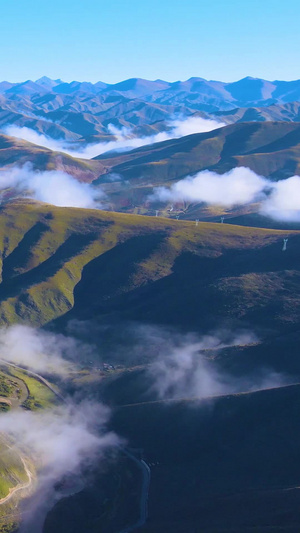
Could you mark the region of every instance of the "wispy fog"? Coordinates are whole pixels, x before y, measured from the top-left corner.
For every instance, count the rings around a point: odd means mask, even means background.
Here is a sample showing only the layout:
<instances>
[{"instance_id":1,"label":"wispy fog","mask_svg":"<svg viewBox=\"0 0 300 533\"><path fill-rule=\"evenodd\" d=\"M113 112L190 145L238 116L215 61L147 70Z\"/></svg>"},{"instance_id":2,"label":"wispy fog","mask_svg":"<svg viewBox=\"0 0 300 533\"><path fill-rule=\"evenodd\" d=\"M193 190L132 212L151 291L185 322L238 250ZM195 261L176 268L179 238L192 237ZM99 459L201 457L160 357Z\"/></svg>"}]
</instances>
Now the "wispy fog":
<instances>
[{"instance_id":1,"label":"wispy fog","mask_svg":"<svg viewBox=\"0 0 300 533\"><path fill-rule=\"evenodd\" d=\"M259 360L253 361L253 365L249 363L248 356L261 350L261 341L254 330L219 327L206 333L184 333L175 328L135 323L127 323L111 328L99 327L96 322L75 321L69 323L70 333L77 334L87 339L91 338L96 343L106 345L102 357L116 365L139 368L144 365L146 374L142 379L143 386L140 401L152 400L156 397L161 399L198 398L250 391L279 386L293 382L293 378L287 374L278 371L277 367ZM112 343L105 341L114 339Z\"/></svg>"},{"instance_id":2,"label":"wispy fog","mask_svg":"<svg viewBox=\"0 0 300 533\"><path fill-rule=\"evenodd\" d=\"M108 446L117 444L119 441L113 433L105 433L105 425L109 417L109 411L104 405L86 402L79 404L66 404L48 411L40 411L36 412L22 411L10 412L0 417L0 430L14 436L19 445L28 447L31 452L43 469L43 476L55 479L62 477L65 473L74 472L79 468L82 461L93 458L93 455Z\"/></svg>"},{"instance_id":3,"label":"wispy fog","mask_svg":"<svg viewBox=\"0 0 300 533\"><path fill-rule=\"evenodd\" d=\"M4 190L10 188L14 188L19 195L58 206L88 208L102 208L101 200L105 197L101 190L87 183L81 183L70 175L64 172L55 170L51 171L41 171L33 170L32 166L28 163L21 167L14 167L7 170L0 171L0 190Z\"/></svg>"},{"instance_id":4,"label":"wispy fog","mask_svg":"<svg viewBox=\"0 0 300 533\"><path fill-rule=\"evenodd\" d=\"M36 412L11 412L0 417L0 431L9 435L16 441L18 449L22 449L38 464L38 484L34 495L26 505L26 512L20 531L24 533L41 533L43 521L46 513L60 496L54 488L57 482L63 482L65 477L70 478L72 474L80 478L83 468L101 458L110 449L116 447L119 443L119 439L114 433L106 431L105 426L109 416L109 410L102 405L84 402L80 404L67 404L50 411ZM71 485L70 494L73 489Z\"/></svg>"},{"instance_id":5,"label":"wispy fog","mask_svg":"<svg viewBox=\"0 0 300 533\"><path fill-rule=\"evenodd\" d=\"M77 143L71 143L64 140L55 140L43 134L38 133L30 128L11 125L7 126L2 131L7 135L21 139L49 149L55 151L63 152L76 158L90 159L110 151L128 151L140 147L180 137L184 135L207 132L224 126L224 124L215 120L211 120L193 116L188 118L183 118L177 119L168 123L169 131L161 132L151 136L138 137L134 137L131 130L128 128L119 129L111 124L107 128L109 134L113 135L115 139L111 141L92 144L81 145Z\"/></svg>"},{"instance_id":6,"label":"wispy fog","mask_svg":"<svg viewBox=\"0 0 300 533\"><path fill-rule=\"evenodd\" d=\"M59 498L66 496L66 492L61 493L56 487L56 483L63 483L67 478L70 493L77 490L79 480L80 490L85 486L83 471L86 466L93 465L95 460L99 461L108 450L112 450L121 444L120 439L113 433L106 430L106 425L111 412L106 406L90 399L86 401L76 401L76 398L64 397L59 394L59 404L51 409L32 412L19 409L3 414L0 418L0 430L12 438L21 454L30 458L37 467L37 486L26 507L25 519L20 531L28 533L41 533L44 516ZM84 358L92 358L95 348L69 336L38 330L27 326L15 325L0 329L0 362L8 362L28 369L42 376L49 374L58 376L66 380Z\"/></svg>"},{"instance_id":7,"label":"wispy fog","mask_svg":"<svg viewBox=\"0 0 300 533\"><path fill-rule=\"evenodd\" d=\"M74 367L73 360L78 362L79 354L81 359L92 358L93 350L93 346L81 342L73 337L49 332L22 325L13 325L8 327L4 327L0 329L0 358L14 364L20 365L39 373L45 373L56 374L60 376L66 376Z\"/></svg>"},{"instance_id":8,"label":"wispy fog","mask_svg":"<svg viewBox=\"0 0 300 533\"><path fill-rule=\"evenodd\" d=\"M0 431L9 435L15 442L22 454L29 456L37 466L37 489L26 503L26 511L20 533L42 533L44 518L56 501L83 488L86 470L124 444L116 434L107 430L110 411L107 407L92 400L78 402L68 397L58 406L38 412L12 411L0 417ZM205 335L187 334L158 327L128 324L112 348L115 357L119 351L118 342L120 342L120 356L125 355L127 364L131 362L134 366L145 363L144 386L152 396L162 399L196 398L200 400L214 396L281 386L287 379L268 368L259 368L251 374L237 377L230 374L219 362L222 351L233 347L243 349L259 342L255 334L244 330L235 332L227 329L219 329ZM93 347L69 336L36 330L32 328L18 325L0 329L0 358L29 368L37 372L57 372L60 376L68 372L75 361L79 362L93 352ZM84 322L80 328L80 323L73 324L79 336L88 329ZM64 483L67 489L63 490Z\"/></svg>"},{"instance_id":9,"label":"wispy fog","mask_svg":"<svg viewBox=\"0 0 300 533\"><path fill-rule=\"evenodd\" d=\"M160 328L145 328L140 330L140 345L155 347L152 363L148 366L148 374L151 380L152 389L160 399L169 399L192 398L202 399L214 396L264 389L279 386L289 382L289 378L278 373L271 368L258 368L249 375L246 374L237 378L224 370L217 360L222 351L234 347L243 349L248 346L259 342L257 337L254 333L247 331L234 332L229 330L217 330L207 335L200 336L175 334L171 336L168 332Z\"/></svg>"}]
</instances>

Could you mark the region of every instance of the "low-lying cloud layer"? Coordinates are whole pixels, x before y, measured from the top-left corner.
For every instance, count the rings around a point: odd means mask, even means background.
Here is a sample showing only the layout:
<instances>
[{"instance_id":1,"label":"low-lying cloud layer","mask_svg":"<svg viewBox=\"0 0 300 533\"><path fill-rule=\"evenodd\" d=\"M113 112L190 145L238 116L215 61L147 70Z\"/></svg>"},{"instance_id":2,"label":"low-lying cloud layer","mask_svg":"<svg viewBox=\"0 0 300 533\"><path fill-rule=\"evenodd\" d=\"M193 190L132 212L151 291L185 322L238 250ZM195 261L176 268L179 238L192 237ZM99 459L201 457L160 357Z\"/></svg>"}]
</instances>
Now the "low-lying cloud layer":
<instances>
[{"instance_id":1,"label":"low-lying cloud layer","mask_svg":"<svg viewBox=\"0 0 300 533\"><path fill-rule=\"evenodd\" d=\"M276 220L296 222L300 222L300 176L295 176L276 182L258 175L247 167L237 167L223 174L206 170L180 180L170 187L157 187L148 199L153 202L189 202L223 206L226 208L260 202L260 213ZM0 189L15 188L21 195L58 206L89 208L103 208L104 195L100 188L86 183L81 183L65 172L59 171L35 171L27 164L22 167L15 167L6 171L0 171ZM131 131L127 128L118 129L111 124L107 128L110 134L115 136L115 140L76 148L74 144L49 138L30 129L8 126L5 131L9 135L15 136L54 150L64 152L76 157L89 159L109 151L124 151L198 132L210 131L225 125L216 121L193 116L186 119L177 119L169 123L170 131L159 133L155 135L141 138L132 137ZM110 181L121 180L115 175L111 175Z\"/></svg>"},{"instance_id":2,"label":"low-lying cloud layer","mask_svg":"<svg viewBox=\"0 0 300 533\"><path fill-rule=\"evenodd\" d=\"M225 174L220 175L214 172L206 171L201 172L193 176L188 177L175 183L171 188L159 187L155 189L152 199L164 202L178 202L182 201L197 202L204 202L210 204L217 204L229 207L235 205L248 203L254 200L264 189L266 185L266 181L263 177L258 176L248 168L240 167L232 170Z\"/></svg>"},{"instance_id":3,"label":"low-lying cloud layer","mask_svg":"<svg viewBox=\"0 0 300 533\"><path fill-rule=\"evenodd\" d=\"M14 188L19 195L58 206L67 207L92 208L102 208L101 200L104 196L100 188L96 188L89 184L80 182L65 172L55 170L51 171L39 171L33 170L32 166L28 163L21 167L14 167L7 170L0 171L0 190L4 190L10 188Z\"/></svg>"},{"instance_id":4,"label":"low-lying cloud layer","mask_svg":"<svg viewBox=\"0 0 300 533\"><path fill-rule=\"evenodd\" d=\"M109 134L114 135L115 139L111 141L92 144L86 144L82 146L77 143L72 143L62 140L55 140L43 134L41 134L29 128L10 125L4 128L3 132L7 135L28 141L37 145L42 146L54 151L62 152L77 158L90 159L110 151L128 151L140 147L195 133L201 133L211 131L226 125L215 120L211 120L193 116L188 118L183 118L177 119L168 123L169 131L159 133L151 136L141 137L133 137L131 130L127 128L119 129L110 124L107 129Z\"/></svg>"},{"instance_id":5,"label":"low-lying cloud layer","mask_svg":"<svg viewBox=\"0 0 300 533\"><path fill-rule=\"evenodd\" d=\"M224 174L219 174L209 171L202 171L193 176L189 176L177 182L169 188L165 187L157 187L149 198L150 201L169 202L180 202L184 201L229 207L244 205L259 201L261 214L265 215L277 220L286 221L300 221L300 176L294 176L278 182L274 182L256 174L247 167L237 167Z\"/></svg>"},{"instance_id":6,"label":"low-lying cloud layer","mask_svg":"<svg viewBox=\"0 0 300 533\"><path fill-rule=\"evenodd\" d=\"M169 133L170 138L178 138L189 135L197 133L203 133L211 131L226 126L226 124L216 120L210 119L205 119L201 117L197 116L192 116L185 119L183 118L171 121L168 125L172 129Z\"/></svg>"}]
</instances>

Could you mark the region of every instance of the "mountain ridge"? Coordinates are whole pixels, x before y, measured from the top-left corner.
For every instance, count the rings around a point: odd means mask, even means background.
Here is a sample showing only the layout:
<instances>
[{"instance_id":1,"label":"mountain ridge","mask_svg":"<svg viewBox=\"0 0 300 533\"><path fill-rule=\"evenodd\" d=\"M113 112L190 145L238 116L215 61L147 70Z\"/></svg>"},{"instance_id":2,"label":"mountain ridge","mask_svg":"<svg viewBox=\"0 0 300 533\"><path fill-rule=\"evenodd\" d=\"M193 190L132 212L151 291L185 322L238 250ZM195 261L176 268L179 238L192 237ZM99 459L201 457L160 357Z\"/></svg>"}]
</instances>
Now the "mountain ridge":
<instances>
[{"instance_id":1,"label":"mountain ridge","mask_svg":"<svg viewBox=\"0 0 300 533\"><path fill-rule=\"evenodd\" d=\"M171 82L160 80L149 80L141 78L133 78L110 84L100 81L93 83L85 81L81 82L74 80L70 82L63 82L59 80L52 80L46 76L44 76L35 81L28 80L20 83L3 82L0 86L1 94L10 93L15 95L22 94L32 94L32 92L46 91L56 93L73 94L77 92L83 92L87 94L93 94L110 93L114 95L127 95L131 98L137 97L151 101L156 101L162 103L172 100L191 105L194 98L194 108L209 111L216 111L218 106L224 110L228 108L257 105L264 106L276 103L286 103L300 99L300 80L284 81L278 80L270 81L259 78L248 77L232 82L225 82L214 80L207 80L203 78L192 77L184 81ZM193 95L192 100L188 95Z\"/></svg>"}]
</instances>

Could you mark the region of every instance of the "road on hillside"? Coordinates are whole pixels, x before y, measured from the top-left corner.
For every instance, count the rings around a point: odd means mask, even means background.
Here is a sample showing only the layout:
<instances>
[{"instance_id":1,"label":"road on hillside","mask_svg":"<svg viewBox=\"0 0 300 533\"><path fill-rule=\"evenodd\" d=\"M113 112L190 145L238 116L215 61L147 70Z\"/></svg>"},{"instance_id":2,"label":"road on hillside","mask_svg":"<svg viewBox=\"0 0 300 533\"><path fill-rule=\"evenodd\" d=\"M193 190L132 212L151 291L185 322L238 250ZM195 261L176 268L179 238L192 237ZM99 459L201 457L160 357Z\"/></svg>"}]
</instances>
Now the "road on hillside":
<instances>
[{"instance_id":1,"label":"road on hillside","mask_svg":"<svg viewBox=\"0 0 300 533\"><path fill-rule=\"evenodd\" d=\"M148 515L148 500L151 475L151 470L147 463L143 460L138 459L130 452L124 448L120 450L135 463L142 472L142 485L140 503L140 517L136 523L123 529L121 533L129 533L143 526L146 522ZM51 390L62 402L67 403L66 398L57 391L44 377L37 373L3 359L0 359L0 363L25 372L29 375L32 376L41 382ZM32 482L32 476L22 456L20 457L24 465L29 481L23 486L16 487L15 490L4 499L5 501L0 500L0 505L7 502L17 490L28 488Z\"/></svg>"},{"instance_id":2,"label":"road on hillside","mask_svg":"<svg viewBox=\"0 0 300 533\"><path fill-rule=\"evenodd\" d=\"M9 406L10 404L11 409L14 410L20 407L20 405L24 403L27 399L29 394L28 389L24 382L19 378L15 376L13 376L13 380L18 384L19 392L19 394L15 393L11 396L9 398L5 397L1 397L1 401L4 402L8 403ZM5 362L5 365L3 362L3 366L4 366L8 366ZM0 362L0 366L2 366L1 363L1 359Z\"/></svg>"},{"instance_id":3,"label":"road on hillside","mask_svg":"<svg viewBox=\"0 0 300 533\"><path fill-rule=\"evenodd\" d=\"M25 490L30 488L32 484L33 480L33 475L28 466L23 456L21 455L20 454L20 458L22 462L28 479L25 483L21 483L17 484L14 488L10 488L9 491L8 495L0 500L0 505L2 505L8 502L15 494L21 490Z\"/></svg>"},{"instance_id":4,"label":"road on hillside","mask_svg":"<svg viewBox=\"0 0 300 533\"><path fill-rule=\"evenodd\" d=\"M33 483L34 475L31 471L23 455L19 452L19 457L22 463L27 477L27 481L23 483L19 483L14 487L9 489L8 495L0 499L0 505L7 504L17 492L30 489ZM8 401L8 402L13 410L19 408L22 403L28 398L28 391L26 386L23 381L15 376L12 377L18 384L20 391L20 396L9 400L7 398L3 398L2 401ZM4 360L0 359L0 365L6 366L10 366L18 369L23 370L22 368L15 365ZM12 449L16 450L15 446L8 446L8 449Z\"/></svg>"},{"instance_id":5,"label":"road on hillside","mask_svg":"<svg viewBox=\"0 0 300 533\"><path fill-rule=\"evenodd\" d=\"M0 505L7 503L16 493L22 490L26 490L30 488L33 482L33 475L28 466L22 454L19 454L20 458L23 464L28 480L27 482L18 484L13 488L9 489L8 495L0 500ZM65 398L42 376L32 371L20 366L0 358L0 365L11 367L24 372L33 377L42 383L58 397L62 401L66 403ZM22 381L14 376L14 379L18 382L19 388L20 386L21 395L19 399L13 400L12 404L12 408L16 409L18 407L25 401L28 396L27 388Z\"/></svg>"},{"instance_id":6,"label":"road on hillside","mask_svg":"<svg viewBox=\"0 0 300 533\"><path fill-rule=\"evenodd\" d=\"M66 399L42 376L37 373L34 372L23 367L7 361L3 359L0 359L0 365L2 364L22 371L35 378L39 381L46 385L62 402L66 403Z\"/></svg>"},{"instance_id":7,"label":"road on hillside","mask_svg":"<svg viewBox=\"0 0 300 533\"><path fill-rule=\"evenodd\" d=\"M138 459L131 453L127 449L122 449L122 452L137 464L137 466L141 469L142 473L142 484L140 504L140 516L138 521L134 524L123 529L120 533L129 533L143 526L146 522L148 515L148 502L149 490L150 486L151 472L150 468L147 463L143 460Z\"/></svg>"}]
</instances>

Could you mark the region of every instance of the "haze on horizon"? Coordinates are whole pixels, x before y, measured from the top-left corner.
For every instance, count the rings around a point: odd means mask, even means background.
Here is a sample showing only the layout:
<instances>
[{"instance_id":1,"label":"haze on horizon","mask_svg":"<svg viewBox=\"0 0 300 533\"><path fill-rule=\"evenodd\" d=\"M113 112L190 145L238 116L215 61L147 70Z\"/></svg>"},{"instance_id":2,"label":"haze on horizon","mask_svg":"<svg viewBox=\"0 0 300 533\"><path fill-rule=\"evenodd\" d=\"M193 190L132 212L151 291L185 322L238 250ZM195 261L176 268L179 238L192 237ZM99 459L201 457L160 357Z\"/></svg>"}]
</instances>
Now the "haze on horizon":
<instances>
[{"instance_id":1,"label":"haze on horizon","mask_svg":"<svg viewBox=\"0 0 300 533\"><path fill-rule=\"evenodd\" d=\"M40 3L38 9L35 0L15 0L15 2L3 2L1 13L0 53L1 61L1 79L16 82L29 79L34 80L46 75L53 79L62 78L66 83L74 80L97 82L116 83L127 78L163 79L170 81L184 80L194 77L232 82L247 76L258 77L272 81L276 79L291 80L299 78L297 55L300 43L298 28L300 5L296 0L287 0L284 5L280 0L261 2L257 0L241 3L237 0L225 3L221 0L199 2L192 0L182 3L166 0L162 3L158 0L132 1L128 3L117 0L112 4L91 0L83 3L79 0L54 0L50 3Z\"/></svg>"}]
</instances>

